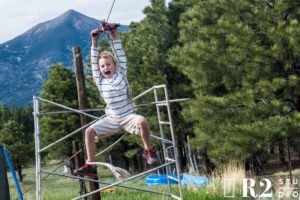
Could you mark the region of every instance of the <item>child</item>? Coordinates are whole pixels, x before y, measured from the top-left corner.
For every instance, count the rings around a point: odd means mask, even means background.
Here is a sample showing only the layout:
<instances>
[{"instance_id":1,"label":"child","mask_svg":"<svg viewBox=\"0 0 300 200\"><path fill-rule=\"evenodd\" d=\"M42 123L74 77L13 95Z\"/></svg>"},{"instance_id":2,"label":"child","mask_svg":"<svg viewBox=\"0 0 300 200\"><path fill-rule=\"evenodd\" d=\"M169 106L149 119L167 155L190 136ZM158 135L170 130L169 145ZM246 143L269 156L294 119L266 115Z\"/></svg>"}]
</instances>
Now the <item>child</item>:
<instances>
[{"instance_id":1,"label":"child","mask_svg":"<svg viewBox=\"0 0 300 200\"><path fill-rule=\"evenodd\" d=\"M97 86L100 93L106 104L105 112L107 116L104 118L99 120L94 124L85 130L85 142L87 153L87 162L95 162L95 152L96 148L95 143L95 137L102 138L115 134L122 129L132 134L140 134L145 148L144 157L148 164L153 164L157 163L157 158L150 145L150 132L148 122L143 116L135 114L136 108L130 96L129 87L126 76L127 68L126 63L126 59L118 33L116 26L111 26L110 28L113 40L113 46L115 50L115 53L119 61L118 63L116 59L112 53L107 51L99 52L98 43L98 38L100 34L97 28L91 31L92 44L91 51L91 61L93 78ZM73 173L77 175L90 176L96 175L96 166L86 164Z\"/></svg>"}]
</instances>

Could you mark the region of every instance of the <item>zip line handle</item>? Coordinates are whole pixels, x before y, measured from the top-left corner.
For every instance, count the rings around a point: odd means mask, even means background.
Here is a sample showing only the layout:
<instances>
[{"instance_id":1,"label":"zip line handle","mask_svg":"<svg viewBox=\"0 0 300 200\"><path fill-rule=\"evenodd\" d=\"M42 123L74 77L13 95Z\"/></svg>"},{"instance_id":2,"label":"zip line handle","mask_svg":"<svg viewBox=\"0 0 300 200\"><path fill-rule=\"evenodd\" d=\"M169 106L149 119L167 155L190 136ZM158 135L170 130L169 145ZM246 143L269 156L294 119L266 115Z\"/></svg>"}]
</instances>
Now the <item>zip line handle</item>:
<instances>
[{"instance_id":1,"label":"zip line handle","mask_svg":"<svg viewBox=\"0 0 300 200\"><path fill-rule=\"evenodd\" d=\"M100 27L99 27L97 32L92 33L93 38L94 37L101 34L103 31L109 38L108 31L113 31L111 30L115 29L121 25L118 23L110 23L110 24L106 22L104 21L106 20L101 20L100 23Z\"/></svg>"}]
</instances>

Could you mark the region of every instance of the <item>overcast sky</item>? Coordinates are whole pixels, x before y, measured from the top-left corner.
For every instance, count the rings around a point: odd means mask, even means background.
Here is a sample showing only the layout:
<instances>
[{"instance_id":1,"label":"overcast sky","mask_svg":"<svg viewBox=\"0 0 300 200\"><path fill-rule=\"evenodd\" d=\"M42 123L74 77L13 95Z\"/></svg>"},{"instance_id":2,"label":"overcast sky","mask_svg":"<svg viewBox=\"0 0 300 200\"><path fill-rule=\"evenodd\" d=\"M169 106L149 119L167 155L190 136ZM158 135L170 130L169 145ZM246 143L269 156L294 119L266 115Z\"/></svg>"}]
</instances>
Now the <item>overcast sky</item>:
<instances>
[{"instance_id":1,"label":"overcast sky","mask_svg":"<svg viewBox=\"0 0 300 200\"><path fill-rule=\"evenodd\" d=\"M113 0L1 0L0 7L0 43L5 42L23 33L39 23L52 19L60 15L69 9L73 9L90 17L101 20L106 19L109 13ZM115 3L109 19L110 22L117 22L123 24L128 24L133 21L140 21L144 16L142 11L146 6L150 5L150 0L115 0ZM172 0L168 0L165 2L169 2Z\"/></svg>"}]
</instances>

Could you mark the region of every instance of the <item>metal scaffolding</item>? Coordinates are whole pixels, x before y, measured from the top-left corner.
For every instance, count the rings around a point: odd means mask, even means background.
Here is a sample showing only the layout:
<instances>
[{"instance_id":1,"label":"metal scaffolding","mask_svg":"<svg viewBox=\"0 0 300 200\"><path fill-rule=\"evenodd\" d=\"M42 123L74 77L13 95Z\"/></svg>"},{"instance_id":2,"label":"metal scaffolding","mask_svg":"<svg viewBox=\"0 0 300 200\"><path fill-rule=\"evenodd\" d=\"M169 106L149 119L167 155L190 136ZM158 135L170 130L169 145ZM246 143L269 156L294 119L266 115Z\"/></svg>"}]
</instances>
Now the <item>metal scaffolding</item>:
<instances>
[{"instance_id":1,"label":"metal scaffolding","mask_svg":"<svg viewBox=\"0 0 300 200\"><path fill-rule=\"evenodd\" d=\"M41 153L47 150L54 145L56 145L66 139L81 131L83 129L89 126L97 120L102 118L89 114L84 111L71 108L54 102L49 100L34 96L33 98L34 112L35 142L36 170L36 200L42 200L41 174L43 173L57 176L61 176L70 178L96 182L107 185L99 189L85 194L75 198L73 200L81 199L87 196L112 187L120 187L154 193L168 196L174 199L183 200L183 196L182 191L180 178L181 174L180 166L178 156L178 152L172 119L170 103L185 101L189 99L181 99L169 100L168 91L166 85L157 85L152 87L135 97L133 102L147 94L153 92L155 101L147 104L155 104L157 113L160 136L151 135L152 138L160 140L163 151L163 158L160 165L142 173L130 177L125 180L112 183L104 181L86 178L47 171L42 169L41 162ZM59 139L54 142L43 147L41 147L40 140L41 133L40 128L40 116L58 112L44 112L40 111L40 102L48 103L64 109L66 113L72 112L85 115L95 120L88 124ZM168 182L168 192L164 192L129 186L124 184L124 183L155 171L160 169L165 169L166 171ZM178 196L172 193L171 188L171 181L177 182L178 188ZM171 135L171 139L166 139L163 130L163 126L169 126ZM158 95L158 90L163 88L164 100L159 100ZM163 120L162 113L162 107L167 108L167 115L163 118L168 118ZM173 171L177 178L171 175L171 166L175 166ZM145 106L145 104L139 106ZM61 114L63 111L59 111ZM170 148L172 151L170 154Z\"/></svg>"}]
</instances>

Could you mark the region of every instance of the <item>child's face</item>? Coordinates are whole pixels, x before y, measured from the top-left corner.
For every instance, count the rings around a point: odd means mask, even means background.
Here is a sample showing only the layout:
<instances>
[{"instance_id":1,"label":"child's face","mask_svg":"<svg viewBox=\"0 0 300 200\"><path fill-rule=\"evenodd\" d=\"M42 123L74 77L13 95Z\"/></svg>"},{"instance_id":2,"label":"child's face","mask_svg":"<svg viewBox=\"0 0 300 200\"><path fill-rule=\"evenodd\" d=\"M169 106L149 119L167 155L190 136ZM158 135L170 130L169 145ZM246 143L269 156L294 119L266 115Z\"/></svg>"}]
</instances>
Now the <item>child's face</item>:
<instances>
[{"instance_id":1,"label":"child's face","mask_svg":"<svg viewBox=\"0 0 300 200\"><path fill-rule=\"evenodd\" d=\"M111 57L108 57L104 58L100 58L99 63L99 67L101 72L105 78L111 78L116 70L116 68L115 64L112 59Z\"/></svg>"}]
</instances>

